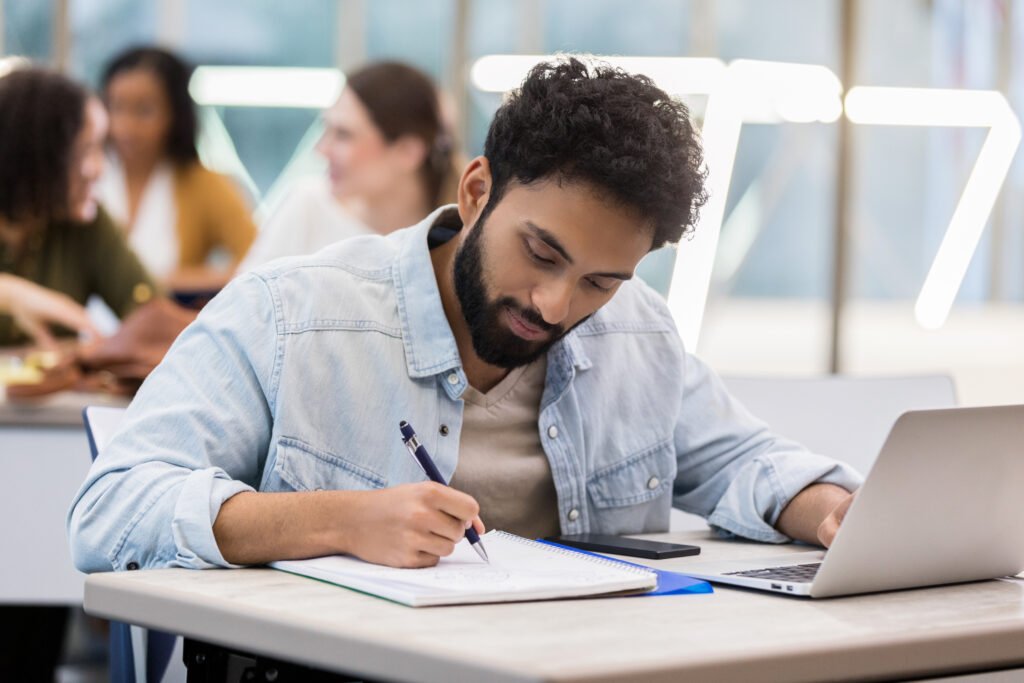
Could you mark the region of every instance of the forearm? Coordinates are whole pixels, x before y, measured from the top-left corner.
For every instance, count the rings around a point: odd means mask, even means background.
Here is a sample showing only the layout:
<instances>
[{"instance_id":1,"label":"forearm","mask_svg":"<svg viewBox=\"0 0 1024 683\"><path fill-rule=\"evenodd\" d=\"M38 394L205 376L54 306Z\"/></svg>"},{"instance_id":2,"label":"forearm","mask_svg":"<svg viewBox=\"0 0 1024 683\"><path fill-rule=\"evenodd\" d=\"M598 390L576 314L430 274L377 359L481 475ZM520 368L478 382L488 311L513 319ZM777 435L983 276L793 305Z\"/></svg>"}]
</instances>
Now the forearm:
<instances>
[{"instance_id":1,"label":"forearm","mask_svg":"<svg viewBox=\"0 0 1024 683\"><path fill-rule=\"evenodd\" d=\"M812 484L799 492L782 511L776 523L778 531L794 539L817 545L823 544L818 535L818 529L821 524L837 506L850 496L850 492L843 488L832 484Z\"/></svg>"},{"instance_id":2,"label":"forearm","mask_svg":"<svg viewBox=\"0 0 1024 683\"><path fill-rule=\"evenodd\" d=\"M239 493L224 502L214 523L213 532L218 546L225 560L233 564L261 564L278 560L307 558L347 552L349 546L346 520L351 520L351 511L362 491L317 491L288 493L250 492Z\"/></svg>"},{"instance_id":3,"label":"forearm","mask_svg":"<svg viewBox=\"0 0 1024 683\"><path fill-rule=\"evenodd\" d=\"M225 501L214 523L213 534L221 554L231 564L259 564L277 560L305 558L345 553L370 562L398 567L433 566L440 557L448 555L463 538L470 523L476 524L479 533L484 533L477 502L466 494L432 482L422 482L375 490L286 493L240 493Z\"/></svg>"}]
</instances>

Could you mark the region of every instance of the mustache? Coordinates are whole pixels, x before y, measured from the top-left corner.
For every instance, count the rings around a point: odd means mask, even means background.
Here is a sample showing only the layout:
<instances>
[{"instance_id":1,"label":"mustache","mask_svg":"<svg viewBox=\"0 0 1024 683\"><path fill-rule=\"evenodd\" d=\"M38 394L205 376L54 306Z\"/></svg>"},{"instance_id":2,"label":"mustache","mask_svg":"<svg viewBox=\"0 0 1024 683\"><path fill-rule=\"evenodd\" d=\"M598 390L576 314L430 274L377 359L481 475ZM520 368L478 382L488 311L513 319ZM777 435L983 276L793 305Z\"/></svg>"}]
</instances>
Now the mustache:
<instances>
[{"instance_id":1,"label":"mustache","mask_svg":"<svg viewBox=\"0 0 1024 683\"><path fill-rule=\"evenodd\" d=\"M547 323L543 318L539 312L531 308L525 308L519 305L515 300L510 297L503 297L497 302L499 306L508 307L526 322L546 332L557 332L561 330L561 325Z\"/></svg>"}]
</instances>

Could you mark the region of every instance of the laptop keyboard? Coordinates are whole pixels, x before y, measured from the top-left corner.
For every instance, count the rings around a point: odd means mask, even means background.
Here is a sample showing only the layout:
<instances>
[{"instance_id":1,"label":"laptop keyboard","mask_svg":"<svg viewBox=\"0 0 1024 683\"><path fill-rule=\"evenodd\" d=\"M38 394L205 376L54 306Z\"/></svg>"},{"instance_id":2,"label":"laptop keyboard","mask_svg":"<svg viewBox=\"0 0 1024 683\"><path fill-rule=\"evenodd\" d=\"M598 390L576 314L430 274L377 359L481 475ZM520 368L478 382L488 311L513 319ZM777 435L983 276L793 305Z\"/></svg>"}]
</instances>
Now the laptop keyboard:
<instances>
[{"instance_id":1,"label":"laptop keyboard","mask_svg":"<svg viewBox=\"0 0 1024 683\"><path fill-rule=\"evenodd\" d=\"M778 580L796 583L809 583L813 580L822 563L815 563L774 567L725 573L728 575L765 579Z\"/></svg>"}]
</instances>

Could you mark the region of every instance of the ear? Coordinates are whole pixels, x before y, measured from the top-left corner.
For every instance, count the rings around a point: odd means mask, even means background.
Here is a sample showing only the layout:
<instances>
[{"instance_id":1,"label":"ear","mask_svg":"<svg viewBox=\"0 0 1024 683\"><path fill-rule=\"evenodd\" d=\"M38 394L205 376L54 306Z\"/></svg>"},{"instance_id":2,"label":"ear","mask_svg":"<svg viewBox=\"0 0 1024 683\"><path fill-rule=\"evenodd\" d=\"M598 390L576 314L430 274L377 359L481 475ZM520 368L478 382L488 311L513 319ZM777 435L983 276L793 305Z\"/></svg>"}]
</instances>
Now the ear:
<instances>
[{"instance_id":1,"label":"ear","mask_svg":"<svg viewBox=\"0 0 1024 683\"><path fill-rule=\"evenodd\" d=\"M390 145L401 167L407 171L412 172L416 171L423 165L427 155L427 148L423 139L416 136L407 134L401 136Z\"/></svg>"},{"instance_id":2,"label":"ear","mask_svg":"<svg viewBox=\"0 0 1024 683\"><path fill-rule=\"evenodd\" d=\"M492 178L488 159L483 156L478 156L468 163L460 179L457 192L458 210L464 226L473 226L486 205L489 198Z\"/></svg>"}]
</instances>

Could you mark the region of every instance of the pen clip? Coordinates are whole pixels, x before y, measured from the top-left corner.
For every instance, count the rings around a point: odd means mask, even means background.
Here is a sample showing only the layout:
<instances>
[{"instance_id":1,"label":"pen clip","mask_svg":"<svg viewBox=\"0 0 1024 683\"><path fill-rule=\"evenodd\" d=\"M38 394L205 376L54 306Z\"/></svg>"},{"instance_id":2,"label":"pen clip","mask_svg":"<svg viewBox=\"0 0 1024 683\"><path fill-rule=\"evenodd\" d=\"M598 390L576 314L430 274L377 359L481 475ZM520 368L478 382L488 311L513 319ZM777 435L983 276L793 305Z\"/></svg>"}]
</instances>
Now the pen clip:
<instances>
[{"instance_id":1,"label":"pen clip","mask_svg":"<svg viewBox=\"0 0 1024 683\"><path fill-rule=\"evenodd\" d=\"M416 435L414 434L409 437L410 438L404 440L405 445L414 456L416 451L421 445Z\"/></svg>"},{"instance_id":2,"label":"pen clip","mask_svg":"<svg viewBox=\"0 0 1024 683\"><path fill-rule=\"evenodd\" d=\"M420 447L421 445L415 434L411 434L407 439L403 438L403 442L413 459L428 478L430 478L429 473L424 466L416 452Z\"/></svg>"}]
</instances>

